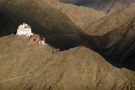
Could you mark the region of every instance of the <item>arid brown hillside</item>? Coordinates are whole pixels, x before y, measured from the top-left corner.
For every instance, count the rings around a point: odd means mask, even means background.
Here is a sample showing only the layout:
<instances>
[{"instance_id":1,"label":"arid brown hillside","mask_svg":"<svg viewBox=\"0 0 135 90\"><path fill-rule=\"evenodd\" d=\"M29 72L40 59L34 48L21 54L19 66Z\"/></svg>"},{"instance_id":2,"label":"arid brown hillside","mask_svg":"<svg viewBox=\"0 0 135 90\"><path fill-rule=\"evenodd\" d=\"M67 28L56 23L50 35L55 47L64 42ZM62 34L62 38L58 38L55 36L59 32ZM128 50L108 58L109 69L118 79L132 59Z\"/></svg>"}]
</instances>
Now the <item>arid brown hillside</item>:
<instances>
[{"instance_id":1,"label":"arid brown hillside","mask_svg":"<svg viewBox=\"0 0 135 90\"><path fill-rule=\"evenodd\" d=\"M45 3L46 1L46 3L54 8L58 9L58 10L68 16L72 22L73 22L80 28L86 27L85 26L85 24L89 23L93 23L92 22L97 20L105 15L105 13L99 10L94 10L96 9L81 6L77 6L72 4L68 4L60 2L58 1L60 0L44 0Z\"/></svg>"},{"instance_id":2,"label":"arid brown hillside","mask_svg":"<svg viewBox=\"0 0 135 90\"><path fill-rule=\"evenodd\" d=\"M95 43L94 45L96 46L96 50L102 54L102 55L106 57L106 59L115 65L115 64L121 67L122 66L127 66L135 70L135 65L134 58L135 50L134 46L135 48L134 42L135 44L135 27L134 29L135 23L135 3L129 5L129 6L114 13L104 17L99 20L95 21L96 22L92 24L88 24L83 31L89 35L94 37L94 38L93 42ZM98 46L98 50L97 48Z\"/></svg>"},{"instance_id":3,"label":"arid brown hillside","mask_svg":"<svg viewBox=\"0 0 135 90\"><path fill-rule=\"evenodd\" d=\"M106 14L112 13L123 8L132 3L135 2L135 0L59 0L59 1L67 3L71 3L76 5L88 7L94 8L100 10L101 10Z\"/></svg>"},{"instance_id":4,"label":"arid brown hillside","mask_svg":"<svg viewBox=\"0 0 135 90\"><path fill-rule=\"evenodd\" d=\"M91 7L82 7L88 3L78 4L83 6L78 6L66 3L58 2L58 0L1 0L0 3L0 90L134 90L135 88L135 23L135 4L133 3L115 12L106 15L101 11ZM18 26L24 22L28 24L32 27L32 32L46 38L46 43L49 45L38 45L35 41L31 41L29 37L19 36L15 35ZM105 3L101 5L106 6Z\"/></svg>"},{"instance_id":5,"label":"arid brown hillside","mask_svg":"<svg viewBox=\"0 0 135 90\"><path fill-rule=\"evenodd\" d=\"M108 90L113 89L118 90L122 90L127 88L132 90L134 88L135 82L134 76L133 72L126 69L120 69L113 66L106 62L104 58L95 52L87 48L83 47L78 47L70 49L66 51L60 51L54 50L49 46L45 46L39 45L33 42L29 42L29 39L25 37L10 35L11 36L1 37L0 40L1 44L0 49L0 81L0 89L3 90L53 90L83 90ZM84 53L81 52L86 52Z\"/></svg>"},{"instance_id":6,"label":"arid brown hillside","mask_svg":"<svg viewBox=\"0 0 135 90\"><path fill-rule=\"evenodd\" d=\"M101 18L100 19L96 21L92 24L91 23L86 25L86 26L83 30L84 32L90 35L95 36L100 36L104 35L109 32L112 31L117 28L121 26L122 26L128 22L132 21L133 19L134 21L135 14L134 16L135 12L135 8L134 10L135 6L135 3L131 4L127 7L118 11L114 13Z\"/></svg>"}]
</instances>

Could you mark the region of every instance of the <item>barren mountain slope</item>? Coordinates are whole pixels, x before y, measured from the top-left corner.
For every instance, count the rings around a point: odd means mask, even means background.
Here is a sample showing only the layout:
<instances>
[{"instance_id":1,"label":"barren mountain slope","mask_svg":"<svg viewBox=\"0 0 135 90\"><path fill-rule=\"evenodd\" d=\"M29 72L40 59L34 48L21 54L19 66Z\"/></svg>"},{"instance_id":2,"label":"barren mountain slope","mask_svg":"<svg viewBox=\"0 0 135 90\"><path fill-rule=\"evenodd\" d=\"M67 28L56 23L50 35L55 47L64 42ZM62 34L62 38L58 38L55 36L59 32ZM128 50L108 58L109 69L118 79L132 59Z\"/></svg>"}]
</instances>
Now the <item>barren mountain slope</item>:
<instances>
[{"instance_id":1,"label":"barren mountain slope","mask_svg":"<svg viewBox=\"0 0 135 90\"><path fill-rule=\"evenodd\" d=\"M1 3L0 9L1 13L1 20L4 20L2 21L1 22L1 32L3 33L0 33L2 35L11 34L16 32L17 26L18 25L21 23L25 22L31 25L32 28L34 33L37 33L44 36L48 37L49 41L54 44L55 43L56 45L56 47L58 47L62 49L65 49L59 44L61 44L67 48L75 46L79 44L80 44L81 41L80 30L69 18L58 10L50 6L44 2L42 1L33 0L29 0L22 2L16 2L16 0L11 0L13 1L5 2L7 1ZM65 43L62 42L65 41L67 40L69 44ZM11 30L9 26L12 26L12 28ZM52 42L56 40L57 40L57 42ZM12 25L13 23L13 27ZM54 38L55 40L53 40ZM29 5L30 4L32 5ZM62 37L64 38L61 38Z\"/></svg>"},{"instance_id":2,"label":"barren mountain slope","mask_svg":"<svg viewBox=\"0 0 135 90\"><path fill-rule=\"evenodd\" d=\"M135 70L135 61L134 63L135 56L134 58L135 52L135 27L135 4L133 3L126 8L118 11L117 12L102 18L91 25L91 23L84 31L84 32L90 35L96 37L92 39L97 51L101 54L111 63L116 66L121 67L125 66L131 69Z\"/></svg>"},{"instance_id":3,"label":"barren mountain slope","mask_svg":"<svg viewBox=\"0 0 135 90\"><path fill-rule=\"evenodd\" d=\"M135 88L135 86L134 73L128 70L124 69L119 69L115 67L114 67L105 61L100 55L89 49L84 47L78 47L65 51L60 51L54 50L49 46L45 46L39 45L34 42L30 42L28 38L19 36L15 36L11 35L10 36L2 37L0 39L0 44L1 42L0 49L0 89L3 90L53 90L86 90L108 90L112 89L119 90L126 90L127 88L131 90ZM81 53L84 52L86 53Z\"/></svg>"},{"instance_id":4,"label":"barren mountain slope","mask_svg":"<svg viewBox=\"0 0 135 90\"><path fill-rule=\"evenodd\" d=\"M127 7L114 13L104 17L96 21L92 24L91 23L86 25L86 26L83 30L84 32L90 35L95 36L100 36L105 35L105 34L110 32L119 27L122 26L128 22L132 21L134 19L135 15L135 3L134 3L132 4L131 4Z\"/></svg>"},{"instance_id":5,"label":"barren mountain slope","mask_svg":"<svg viewBox=\"0 0 135 90\"><path fill-rule=\"evenodd\" d=\"M86 25L84 24L91 23L92 23L92 22L97 20L105 15L104 12L90 8L81 6L78 6L71 4L68 3L68 4L60 2L58 1L60 0L44 0L45 3L46 1L46 3L54 8L58 9L60 11L69 17L75 24L81 28L82 28Z\"/></svg>"},{"instance_id":6,"label":"barren mountain slope","mask_svg":"<svg viewBox=\"0 0 135 90\"><path fill-rule=\"evenodd\" d=\"M135 64L134 62L135 58L135 51L135 4L130 5L126 8L104 17L97 21L96 18L98 17L98 12L92 9L65 4L52 0L1 0L0 3L0 90L135 90ZM18 26L24 22L32 26L32 31L46 38L48 45L46 46L40 45L26 37L13 35L16 31ZM89 17L92 18L94 14L97 14L95 19L95 23L93 23L89 20L85 23ZM82 17L76 14L84 15L81 13L90 12L92 11L92 15ZM78 24L84 19L83 24ZM83 26L81 27L77 25Z\"/></svg>"},{"instance_id":7,"label":"barren mountain slope","mask_svg":"<svg viewBox=\"0 0 135 90\"><path fill-rule=\"evenodd\" d=\"M104 13L109 14L107 13L112 13L127 6L129 4L135 2L135 0L60 0L60 1L68 3L72 3L81 6L79 5L84 6L85 6L93 8L104 11Z\"/></svg>"},{"instance_id":8,"label":"barren mountain slope","mask_svg":"<svg viewBox=\"0 0 135 90\"><path fill-rule=\"evenodd\" d=\"M99 51L101 54L105 56L107 60L108 60L115 65L121 67L125 66L131 69L135 70L135 55L134 57L135 53L135 18L132 19L132 20L126 23L110 32L102 36L96 37L95 44L96 45L98 45L96 46L100 48L98 49L102 51Z\"/></svg>"}]
</instances>

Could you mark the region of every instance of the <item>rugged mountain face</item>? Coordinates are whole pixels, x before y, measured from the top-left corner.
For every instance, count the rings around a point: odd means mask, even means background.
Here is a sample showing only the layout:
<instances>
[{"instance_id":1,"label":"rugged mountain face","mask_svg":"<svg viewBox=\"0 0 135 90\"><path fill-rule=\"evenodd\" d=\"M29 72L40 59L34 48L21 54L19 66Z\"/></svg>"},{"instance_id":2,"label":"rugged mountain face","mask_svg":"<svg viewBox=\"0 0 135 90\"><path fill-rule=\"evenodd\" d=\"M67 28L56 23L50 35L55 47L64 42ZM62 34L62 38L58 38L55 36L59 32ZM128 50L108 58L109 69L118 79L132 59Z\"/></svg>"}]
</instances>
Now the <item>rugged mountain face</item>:
<instances>
[{"instance_id":1,"label":"rugged mountain face","mask_svg":"<svg viewBox=\"0 0 135 90\"><path fill-rule=\"evenodd\" d=\"M110 89L121 90L127 90L127 89L131 90L135 88L134 86L135 84L134 75L131 71L124 69L119 69L115 67L114 67L105 61L100 55L89 49L84 47L77 47L63 52L55 50L49 46L45 46L39 45L33 42L29 42L27 37L14 36L10 35L12 36L8 36L0 38L1 45L0 50L3 53L0 53L0 85L0 89L3 90L9 90L7 89L14 90L53 90L83 90L106 90ZM81 53L84 52L86 53Z\"/></svg>"},{"instance_id":2,"label":"rugged mountain face","mask_svg":"<svg viewBox=\"0 0 135 90\"><path fill-rule=\"evenodd\" d=\"M103 17L96 21L94 21L96 22L92 24L90 23L91 24L88 23L84 29L83 31L86 33L88 33L90 35L96 36L100 36L104 35L109 32L112 31L117 28L127 24L127 22L132 22L130 21L134 20L135 8L134 10L135 6L135 3L134 3L132 4L131 4L127 7L116 12L110 15Z\"/></svg>"},{"instance_id":3,"label":"rugged mountain face","mask_svg":"<svg viewBox=\"0 0 135 90\"><path fill-rule=\"evenodd\" d=\"M85 24L89 23L93 23L92 22L97 20L105 15L104 12L100 11L101 10L96 10L92 8L77 6L72 4L68 4L60 2L57 0L46 0L43 2L47 2L46 3L54 8L58 9L58 10L66 15L70 18L71 21L72 19L72 23L73 22L80 28L86 27L85 26Z\"/></svg>"},{"instance_id":4,"label":"rugged mountain face","mask_svg":"<svg viewBox=\"0 0 135 90\"><path fill-rule=\"evenodd\" d=\"M65 15L56 9L52 7L51 7L43 1L32 0L24 1L23 3L21 2L16 2L16 0L12 1L9 1L11 2L6 1L2 3L1 4L1 12L3 17L0 18L6 18L4 22L6 23L4 24L2 20L1 24L2 22L2 24L6 25L2 27L3 29L1 35L4 33L6 33L7 34L16 32L17 27L16 24L17 25L23 22L25 22L29 24L33 27L33 32L34 32L47 37L48 41L51 43L55 44L55 46L62 49L66 49L70 47L73 47L81 43L81 39L79 34L81 34L79 28ZM13 28L14 31L11 32L10 28L9 28L5 30L5 27L6 27L10 24L15 24L14 27L16 27L16 28ZM68 43L70 44L64 43L62 42L65 41L67 40L69 41ZM8 18L12 19L9 21L8 21L9 19ZM62 48L60 44L64 45L62 46ZM30 5L28 4L33 3ZM43 6L45 7L42 7ZM62 37L64 38L61 38ZM56 41L58 42L55 42Z\"/></svg>"},{"instance_id":5,"label":"rugged mountain face","mask_svg":"<svg viewBox=\"0 0 135 90\"><path fill-rule=\"evenodd\" d=\"M135 19L135 4L131 4L126 8L116 12L112 14L102 18L94 23L90 26L90 24L86 25L89 26L85 28L84 31L86 33L95 37L94 41L95 40L98 40L93 42L100 48L99 52L103 53L104 51L104 56L110 59L108 60L113 63L118 64L118 66L120 66L125 65L125 61L127 63L131 63L127 65L130 66L135 70L134 53L135 49L134 51L135 44L134 46L135 40L135 28L134 30L135 23L134 25ZM101 49L102 47L102 51ZM86 32L85 31L86 29ZM122 65L119 65L120 64Z\"/></svg>"},{"instance_id":6,"label":"rugged mountain face","mask_svg":"<svg viewBox=\"0 0 135 90\"><path fill-rule=\"evenodd\" d=\"M59 0L17 0L11 0L13 1L5 0L1 0L0 3L0 68L0 90L53 90L106 90L135 90L135 61L134 63L135 57L135 8L135 4L132 4L112 14L106 15L99 11L97 11L91 8L81 7L69 4L64 4L57 1ZM26 37L12 35L16 32L18 25L25 22L31 25L33 32L38 34L44 37L46 37L48 45L46 46L39 45L33 41L32 42ZM80 5L84 5L87 3L82 3ZM58 47L61 50L57 50ZM89 14L85 15L83 13ZM83 17L80 16L84 15Z\"/></svg>"},{"instance_id":7,"label":"rugged mountain face","mask_svg":"<svg viewBox=\"0 0 135 90\"><path fill-rule=\"evenodd\" d=\"M135 2L135 0L59 0L66 3L70 3L74 4L79 5L90 7L97 9L102 10L105 12L103 13L107 13L106 14L114 12L125 7L129 4Z\"/></svg>"},{"instance_id":8,"label":"rugged mountain face","mask_svg":"<svg viewBox=\"0 0 135 90\"><path fill-rule=\"evenodd\" d=\"M3 27L3 30L0 31L2 32L1 35L15 33L17 28L17 25L23 22L27 22L29 24L33 27L33 32L34 32L47 37L47 41L54 45L55 43L55 47L60 48L63 50L83 44L90 38L90 36L85 35L80 28L83 28L86 24L85 20L86 21L88 17L95 19L94 16L97 15L97 17L96 18L100 16L100 14L92 9L85 8L81 8L77 9L79 7L75 6L72 6L70 9L70 5L67 5L59 3L57 1L52 4L50 3L53 1L41 0L43 1L38 1L36 0L32 1L30 0L21 2L17 2L13 0L14 1L6 1L1 2L1 8L0 6L1 14L1 18L5 18L4 20L5 23ZM72 12L79 12L87 12L88 10L88 15L85 16L85 15L80 19L81 16L75 16L81 14L72 14ZM10 26L14 27L13 30L8 29L4 28L8 26L5 26L11 24L15 24ZM90 15L91 10L94 14L92 15ZM85 17L87 18L83 20L85 21L82 21L83 17ZM64 44L63 41L68 41L68 44L64 42ZM90 20L89 23L93 21L94 20ZM84 24L79 24L80 22ZM32 3L30 6L29 3ZM62 7L63 7L63 9L59 8ZM3 20L1 23L3 24ZM71 11L71 13L70 10L72 10L74 11ZM60 7L57 6L60 5ZM68 10L68 11L66 12L66 10ZM70 12L68 15L68 12ZM10 20L10 21L7 20L11 19ZM84 38L86 38L85 39L81 39ZM86 39L86 41L84 40ZM42 7L43 6L45 7ZM79 20L76 20L77 19ZM74 23L75 22L77 23ZM61 38L62 37L64 38ZM58 42L55 42L56 41Z\"/></svg>"},{"instance_id":9,"label":"rugged mountain face","mask_svg":"<svg viewBox=\"0 0 135 90\"><path fill-rule=\"evenodd\" d=\"M133 69L134 71L135 69L135 64L134 59L135 61L135 55L134 57L135 53L135 26L134 28L135 24L135 18L133 18L133 20L114 30L110 32L102 37L102 41L104 42L104 51L102 52L105 52L105 56L112 62L113 61L116 65L116 63L120 65L118 66L126 66Z\"/></svg>"}]
</instances>

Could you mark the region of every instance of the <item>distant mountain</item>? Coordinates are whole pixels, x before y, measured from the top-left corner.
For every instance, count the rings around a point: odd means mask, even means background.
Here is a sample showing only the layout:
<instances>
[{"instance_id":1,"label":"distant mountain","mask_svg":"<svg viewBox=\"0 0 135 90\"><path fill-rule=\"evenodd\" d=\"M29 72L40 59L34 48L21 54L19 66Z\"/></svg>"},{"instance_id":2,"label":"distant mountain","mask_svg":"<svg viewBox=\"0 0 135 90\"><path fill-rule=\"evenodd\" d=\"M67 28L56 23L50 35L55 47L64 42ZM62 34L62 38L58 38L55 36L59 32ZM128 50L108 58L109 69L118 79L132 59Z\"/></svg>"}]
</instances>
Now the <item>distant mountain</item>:
<instances>
[{"instance_id":1,"label":"distant mountain","mask_svg":"<svg viewBox=\"0 0 135 90\"><path fill-rule=\"evenodd\" d=\"M129 4L135 1L135 0L59 0L66 3L72 3L78 5L90 7L97 9L102 10L106 13L113 12L119 9L123 8Z\"/></svg>"},{"instance_id":2,"label":"distant mountain","mask_svg":"<svg viewBox=\"0 0 135 90\"><path fill-rule=\"evenodd\" d=\"M82 29L87 23L92 23L94 21L99 19L105 15L103 11L99 10L94 10L96 9L81 6L77 6L69 3L62 3L57 0L46 0L43 2L45 2L54 8L58 9L59 10L63 13L71 19L69 20L71 20L78 26Z\"/></svg>"},{"instance_id":3,"label":"distant mountain","mask_svg":"<svg viewBox=\"0 0 135 90\"><path fill-rule=\"evenodd\" d=\"M100 20L95 21L95 23L91 24L91 23L87 25L87 26L83 31L88 34L95 37L94 42L96 43L97 47L99 47L100 50L97 50L103 55L111 62L123 65L125 65L135 70L135 66L134 62L135 56L134 57L135 51L135 16L135 3L133 3L131 4L125 8L118 11L114 13L101 18ZM101 53L100 51L101 49Z\"/></svg>"}]
</instances>

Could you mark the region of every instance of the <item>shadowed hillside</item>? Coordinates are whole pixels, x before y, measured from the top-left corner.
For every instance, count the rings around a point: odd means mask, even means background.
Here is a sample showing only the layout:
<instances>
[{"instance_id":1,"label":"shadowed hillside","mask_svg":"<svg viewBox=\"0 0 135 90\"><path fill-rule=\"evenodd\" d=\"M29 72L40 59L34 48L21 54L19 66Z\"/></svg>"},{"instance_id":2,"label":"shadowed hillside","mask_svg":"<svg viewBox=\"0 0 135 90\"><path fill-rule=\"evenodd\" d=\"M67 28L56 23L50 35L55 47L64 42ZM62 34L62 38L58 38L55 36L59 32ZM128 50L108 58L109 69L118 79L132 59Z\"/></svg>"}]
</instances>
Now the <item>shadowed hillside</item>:
<instances>
[{"instance_id":1,"label":"shadowed hillside","mask_svg":"<svg viewBox=\"0 0 135 90\"><path fill-rule=\"evenodd\" d=\"M135 0L59 0L62 2L75 4L81 6L89 7L101 10L105 11L103 12L107 14L110 13L111 13L123 8L132 3L135 2Z\"/></svg>"},{"instance_id":2,"label":"shadowed hillside","mask_svg":"<svg viewBox=\"0 0 135 90\"><path fill-rule=\"evenodd\" d=\"M122 2L118 0L115 5L120 3L122 5L126 4L127 6L119 10L112 9L116 12L112 12L106 15L103 12L107 7L111 5L112 0L105 3L106 0L84 0L84 2L74 2L73 1L74 5L66 3L58 2L58 0L10 0L1 0L0 3L0 90L134 90L135 88L135 35L135 4L129 4L130 0L127 2ZM32 32L46 38L46 45L41 45L36 42L29 37L15 35L17 29L19 25L24 22L32 27ZM99 8L103 6L106 8Z\"/></svg>"}]
</instances>

